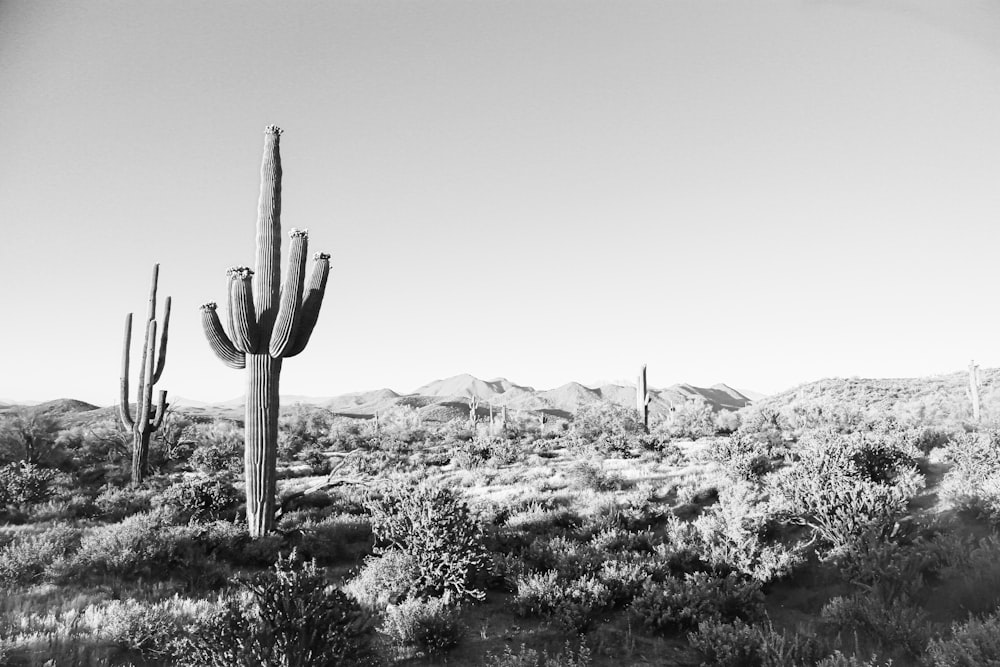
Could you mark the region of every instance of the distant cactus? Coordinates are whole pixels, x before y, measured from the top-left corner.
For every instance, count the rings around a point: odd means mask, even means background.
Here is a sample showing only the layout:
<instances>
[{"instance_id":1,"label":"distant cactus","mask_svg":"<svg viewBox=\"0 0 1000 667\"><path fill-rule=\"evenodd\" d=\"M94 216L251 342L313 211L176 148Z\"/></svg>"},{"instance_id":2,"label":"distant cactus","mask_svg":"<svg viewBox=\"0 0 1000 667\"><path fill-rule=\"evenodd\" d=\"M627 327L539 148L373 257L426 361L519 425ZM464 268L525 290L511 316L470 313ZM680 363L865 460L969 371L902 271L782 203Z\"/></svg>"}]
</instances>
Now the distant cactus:
<instances>
[{"instance_id":1,"label":"distant cactus","mask_svg":"<svg viewBox=\"0 0 1000 667\"><path fill-rule=\"evenodd\" d=\"M132 314L126 316L121 370L119 404L120 417L124 426L132 432L133 442L131 481L133 485L142 484L148 469L149 438L161 425L165 416L167 391L160 390L155 414L152 405L153 386L160 378L164 369L166 357L171 298L166 298L159 350L157 355L155 342L157 333L156 302L159 264L154 263L144 338L142 362L140 368L135 417L130 413L129 392L129 359L131 342Z\"/></svg>"},{"instance_id":2,"label":"distant cactus","mask_svg":"<svg viewBox=\"0 0 1000 667\"><path fill-rule=\"evenodd\" d=\"M979 423L981 418L981 409L979 389L981 378L978 365L975 364L974 361L970 361L969 370L969 387L967 390L967 394L972 404L973 414L973 418L976 423Z\"/></svg>"},{"instance_id":3,"label":"distant cactus","mask_svg":"<svg viewBox=\"0 0 1000 667\"><path fill-rule=\"evenodd\" d=\"M287 274L283 287L280 278L280 248L281 170L279 146L280 129L269 125L265 131L265 145L261 171L261 188L258 208L255 270L238 266L229 270L229 333L219 319L215 302L202 305L202 323L210 345L218 357L229 367L248 370L244 453L248 526L252 537L269 533L274 527L280 371L283 359L297 355L305 348L317 321L329 273L329 255L317 252L309 283L305 281L308 232L292 228Z\"/></svg>"},{"instance_id":4,"label":"distant cactus","mask_svg":"<svg viewBox=\"0 0 1000 667\"><path fill-rule=\"evenodd\" d=\"M651 398L648 391L646 375L646 365L644 364L641 369L638 379L636 394L637 406L641 422L644 428L648 431L648 408Z\"/></svg>"}]
</instances>

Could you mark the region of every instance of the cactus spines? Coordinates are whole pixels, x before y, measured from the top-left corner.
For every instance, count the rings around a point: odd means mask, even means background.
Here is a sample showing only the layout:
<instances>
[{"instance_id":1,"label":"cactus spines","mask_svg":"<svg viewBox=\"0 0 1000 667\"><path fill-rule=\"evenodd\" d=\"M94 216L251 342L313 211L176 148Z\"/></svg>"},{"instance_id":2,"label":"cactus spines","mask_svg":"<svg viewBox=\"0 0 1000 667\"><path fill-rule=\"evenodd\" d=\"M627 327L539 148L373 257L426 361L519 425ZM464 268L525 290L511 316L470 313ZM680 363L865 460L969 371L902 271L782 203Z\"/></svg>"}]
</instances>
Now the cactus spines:
<instances>
[{"instance_id":1,"label":"cactus spines","mask_svg":"<svg viewBox=\"0 0 1000 667\"><path fill-rule=\"evenodd\" d=\"M256 262L254 268L234 267L228 271L229 332L222 326L214 302L202 306L202 323L211 348L228 367L248 370L245 430L245 475L248 525L251 536L260 536L272 530L275 516L276 470L280 372L283 359L298 355L305 347L317 322L329 273L329 254L317 252L308 284L305 265L308 254L308 230L291 229L288 272L282 285L280 266L281 234L280 221L282 172L279 147L280 129L272 125L266 128L256 231Z\"/></svg>"},{"instance_id":2,"label":"cactus spines","mask_svg":"<svg viewBox=\"0 0 1000 667\"><path fill-rule=\"evenodd\" d=\"M645 363L642 367L638 377L636 397L637 403L637 409L644 429L648 430L648 407L651 400L648 390L646 374L646 367Z\"/></svg>"},{"instance_id":3,"label":"cactus spines","mask_svg":"<svg viewBox=\"0 0 1000 667\"><path fill-rule=\"evenodd\" d=\"M144 480L148 466L149 441L152 433L160 427L165 416L167 391L159 391L155 412L153 406L153 387L163 373L166 357L171 300L169 296L165 299L163 322L158 353L156 343L158 323L156 319L156 298L159 264L154 264L153 269L137 395L135 417L130 412L129 393L130 349L131 345L132 313L126 315L120 383L119 408L122 424L132 432L133 440L131 479L132 485L139 485Z\"/></svg>"},{"instance_id":4,"label":"cactus spines","mask_svg":"<svg viewBox=\"0 0 1000 667\"><path fill-rule=\"evenodd\" d=\"M979 423L981 418L981 408L979 390L981 377L979 371L979 367L972 361L970 361L969 368L969 387L967 392L972 404L973 414L973 418L976 423Z\"/></svg>"}]
</instances>

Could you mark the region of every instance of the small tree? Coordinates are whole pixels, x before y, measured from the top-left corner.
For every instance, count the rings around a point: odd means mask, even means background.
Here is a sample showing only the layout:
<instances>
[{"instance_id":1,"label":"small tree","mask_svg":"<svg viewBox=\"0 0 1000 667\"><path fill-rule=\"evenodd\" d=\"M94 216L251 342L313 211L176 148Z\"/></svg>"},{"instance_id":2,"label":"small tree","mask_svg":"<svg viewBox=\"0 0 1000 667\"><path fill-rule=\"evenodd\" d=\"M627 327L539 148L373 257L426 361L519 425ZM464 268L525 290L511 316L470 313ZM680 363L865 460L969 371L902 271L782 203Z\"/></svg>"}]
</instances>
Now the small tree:
<instances>
[{"instance_id":1,"label":"small tree","mask_svg":"<svg viewBox=\"0 0 1000 667\"><path fill-rule=\"evenodd\" d=\"M62 428L62 423L57 417L30 409L19 409L4 418L0 423L0 458L9 461L20 461L35 464L45 461L51 454L57 438Z\"/></svg>"}]
</instances>

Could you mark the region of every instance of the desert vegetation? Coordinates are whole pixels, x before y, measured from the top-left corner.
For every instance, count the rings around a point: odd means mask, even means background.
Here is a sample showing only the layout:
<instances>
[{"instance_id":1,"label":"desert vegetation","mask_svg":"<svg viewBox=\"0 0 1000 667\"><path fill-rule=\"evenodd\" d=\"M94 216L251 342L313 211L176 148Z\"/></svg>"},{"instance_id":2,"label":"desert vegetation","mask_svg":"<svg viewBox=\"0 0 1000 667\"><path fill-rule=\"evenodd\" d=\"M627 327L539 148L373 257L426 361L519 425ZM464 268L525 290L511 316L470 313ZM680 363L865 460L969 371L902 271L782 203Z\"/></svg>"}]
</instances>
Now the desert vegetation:
<instances>
[{"instance_id":1,"label":"desert vegetation","mask_svg":"<svg viewBox=\"0 0 1000 667\"><path fill-rule=\"evenodd\" d=\"M440 381L433 396L382 391L352 398L350 413L309 405L280 406L278 381L283 360L303 352L315 326L329 273L329 256L320 252L306 282L307 233L293 228L286 280L280 282L281 131L272 126L265 131L255 268L230 268L226 325L212 302L202 307L202 324L213 351L229 367L248 370L245 411L238 417L168 407L164 391L153 409L153 390L165 363L170 302L167 298L158 348L154 266L135 411L129 401L130 314L126 320L119 406L106 410L72 401L0 409L0 660L9 665L220 665L272 666L434 664L549 667L624 664L756 666L910 665L948 667L1000 664L1000 408L995 373L970 365L968 375L905 381L825 380L752 404L729 387L650 389L643 365L636 388L567 386L542 393L501 380Z\"/></svg>"},{"instance_id":2,"label":"desert vegetation","mask_svg":"<svg viewBox=\"0 0 1000 667\"><path fill-rule=\"evenodd\" d=\"M987 385L977 424L964 391L936 398L939 410L914 410L941 381L899 383L909 398L892 409L852 381L825 381L724 416L694 408L650 416L647 428L635 408L592 403L565 420L518 411L474 422L462 408L447 420L428 420L415 408L396 405L368 418L346 417L316 406L288 405L277 420L275 530L257 536L247 527L242 426L239 422L169 410L150 440L147 479L132 485L131 434L111 410L83 410L64 404L7 410L0 421L0 652L6 665L266 665L462 664L471 665L987 665L1000 661L1000 536L998 406Z\"/></svg>"}]
</instances>

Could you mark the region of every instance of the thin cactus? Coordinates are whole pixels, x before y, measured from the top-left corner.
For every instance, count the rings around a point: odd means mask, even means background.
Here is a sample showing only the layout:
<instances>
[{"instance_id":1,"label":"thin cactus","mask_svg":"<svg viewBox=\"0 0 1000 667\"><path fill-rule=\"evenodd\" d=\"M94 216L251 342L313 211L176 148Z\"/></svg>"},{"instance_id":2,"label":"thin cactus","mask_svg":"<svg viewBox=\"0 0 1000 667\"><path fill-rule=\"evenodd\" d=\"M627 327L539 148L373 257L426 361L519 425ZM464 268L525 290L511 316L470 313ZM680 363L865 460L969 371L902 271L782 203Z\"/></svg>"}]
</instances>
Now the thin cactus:
<instances>
[{"instance_id":1,"label":"thin cactus","mask_svg":"<svg viewBox=\"0 0 1000 667\"><path fill-rule=\"evenodd\" d=\"M158 282L159 265L154 263L144 337L142 363L140 367L135 416L131 415L129 399L129 383L132 313L126 315L120 383L119 407L120 417L125 428L131 431L133 439L131 474L131 484L136 486L142 483L148 471L149 438L162 424L167 408L167 391L160 390L154 413L153 402L153 387L162 375L165 365L167 348L171 298L166 297L159 350L155 349L158 324L156 317L156 297Z\"/></svg>"},{"instance_id":2,"label":"thin cactus","mask_svg":"<svg viewBox=\"0 0 1000 667\"><path fill-rule=\"evenodd\" d=\"M969 368L969 386L967 390L967 394L972 404L973 416L975 423L979 423L981 418L981 408L979 388L980 387L981 377L979 370L979 366L974 363L974 361L970 361Z\"/></svg>"},{"instance_id":3,"label":"thin cactus","mask_svg":"<svg viewBox=\"0 0 1000 667\"><path fill-rule=\"evenodd\" d=\"M637 408L643 428L648 431L648 409L651 399L648 390L646 374L646 365L644 364L641 369L638 379L636 394Z\"/></svg>"},{"instance_id":4,"label":"thin cactus","mask_svg":"<svg viewBox=\"0 0 1000 667\"><path fill-rule=\"evenodd\" d=\"M470 396L468 401L469 405L469 419L472 424L477 424L477 413L479 405L479 400L477 396L473 395Z\"/></svg>"},{"instance_id":5,"label":"thin cactus","mask_svg":"<svg viewBox=\"0 0 1000 667\"><path fill-rule=\"evenodd\" d=\"M292 229L286 280L281 284L280 251L281 167L279 145L281 130L275 126L265 128L265 144L261 170L261 184L256 231L256 268L234 267L228 271L228 333L220 320L215 302L202 305L202 324L210 346L223 363L232 368L247 369L247 384L244 458L248 525L251 536L261 536L273 530L275 517L277 444L279 404L279 379L283 360L301 353L308 342L317 321L329 273L329 254L315 253L311 276L306 281L308 230Z\"/></svg>"}]
</instances>

